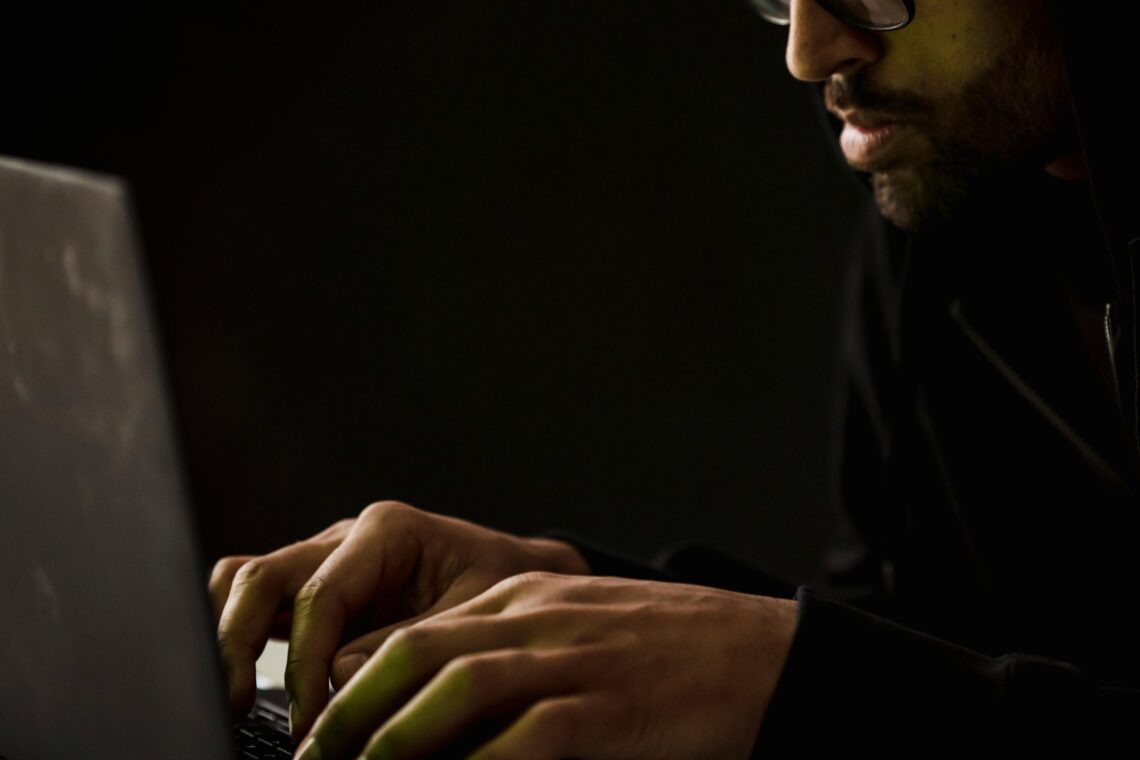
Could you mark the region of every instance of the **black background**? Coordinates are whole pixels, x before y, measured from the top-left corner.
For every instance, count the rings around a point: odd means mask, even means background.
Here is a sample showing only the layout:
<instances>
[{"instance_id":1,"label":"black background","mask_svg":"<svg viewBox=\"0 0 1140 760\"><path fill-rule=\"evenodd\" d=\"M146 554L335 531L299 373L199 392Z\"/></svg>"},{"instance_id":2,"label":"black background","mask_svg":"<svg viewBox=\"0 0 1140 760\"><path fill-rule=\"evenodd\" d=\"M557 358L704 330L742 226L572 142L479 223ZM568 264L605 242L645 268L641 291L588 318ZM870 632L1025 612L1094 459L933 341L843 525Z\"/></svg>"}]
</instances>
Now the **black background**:
<instances>
[{"instance_id":1,"label":"black background","mask_svg":"<svg viewBox=\"0 0 1140 760\"><path fill-rule=\"evenodd\" d=\"M795 580L810 574L827 531L839 277L860 195L815 110L811 87L791 81L782 64L786 31L760 21L745 0L447 1L339 0L301 5L263 2L74 8L44 4L8 27L0 152L124 175L130 179L148 254L207 557L269 550L385 497L523 533L561 526L642 557L671 542L695 540L725 548Z\"/></svg>"}]
</instances>

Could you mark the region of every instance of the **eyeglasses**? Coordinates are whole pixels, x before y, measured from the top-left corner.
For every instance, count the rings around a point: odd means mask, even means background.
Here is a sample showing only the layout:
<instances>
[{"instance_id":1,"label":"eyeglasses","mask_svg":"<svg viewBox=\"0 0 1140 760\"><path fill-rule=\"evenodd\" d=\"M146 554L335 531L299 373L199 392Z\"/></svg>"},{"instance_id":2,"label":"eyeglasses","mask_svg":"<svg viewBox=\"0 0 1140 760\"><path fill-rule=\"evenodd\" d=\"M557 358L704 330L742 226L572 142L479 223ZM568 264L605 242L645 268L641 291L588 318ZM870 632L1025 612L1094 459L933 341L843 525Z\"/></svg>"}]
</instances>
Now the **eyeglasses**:
<instances>
[{"instance_id":1,"label":"eyeglasses","mask_svg":"<svg viewBox=\"0 0 1140 760\"><path fill-rule=\"evenodd\" d=\"M836 17L848 24L871 31L891 31L903 28L913 19L915 13L914 0L809 0L815 2ZM769 21L777 24L786 25L790 23L790 0L752 0L762 17Z\"/></svg>"}]
</instances>

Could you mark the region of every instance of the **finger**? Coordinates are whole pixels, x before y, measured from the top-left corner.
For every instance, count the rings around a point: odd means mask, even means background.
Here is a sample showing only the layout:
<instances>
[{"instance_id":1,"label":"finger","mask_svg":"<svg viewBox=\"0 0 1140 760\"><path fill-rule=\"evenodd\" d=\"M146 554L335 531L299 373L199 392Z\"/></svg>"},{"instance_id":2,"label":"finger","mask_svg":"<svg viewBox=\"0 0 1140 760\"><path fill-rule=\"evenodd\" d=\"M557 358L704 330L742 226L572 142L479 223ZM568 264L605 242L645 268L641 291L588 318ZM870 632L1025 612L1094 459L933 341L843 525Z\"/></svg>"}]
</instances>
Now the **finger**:
<instances>
[{"instance_id":1,"label":"finger","mask_svg":"<svg viewBox=\"0 0 1140 760\"><path fill-rule=\"evenodd\" d=\"M490 617L445 620L433 619L395 632L329 704L316 721L303 747L309 753L316 751L318 757L339 757L360 748L374 731L450 661L460 656L483 651L519 648L526 634L524 627L513 621Z\"/></svg>"},{"instance_id":2,"label":"finger","mask_svg":"<svg viewBox=\"0 0 1140 760\"><path fill-rule=\"evenodd\" d=\"M255 558L255 555L244 555L240 556L230 556L220 559L213 567L208 585L210 599L214 615L215 628L220 621L221 615L229 595L234 577L243 565Z\"/></svg>"},{"instance_id":3,"label":"finger","mask_svg":"<svg viewBox=\"0 0 1140 760\"><path fill-rule=\"evenodd\" d=\"M433 617L437 613L433 609L412 618L389 625L360 637L348 643L335 653L332 659L330 669L330 679L334 690L341 691L356 673L360 670L372 655L394 634L398 631Z\"/></svg>"},{"instance_id":4,"label":"finger","mask_svg":"<svg viewBox=\"0 0 1140 760\"><path fill-rule=\"evenodd\" d=\"M605 741L606 710L599 697L587 695L571 695L542 700L534 705L500 735L469 756L468 760L558 760L569 757L603 757L613 755Z\"/></svg>"},{"instance_id":5,"label":"finger","mask_svg":"<svg viewBox=\"0 0 1140 760\"><path fill-rule=\"evenodd\" d=\"M340 645L346 621L370 603L390 600L391 612L400 607L402 593L419 559L420 549L415 530L416 513L408 508L392 508L388 505L375 505L365 510L338 548L328 556L313 576L297 593L285 677L286 690L289 696L293 739L304 736L327 702L331 659Z\"/></svg>"},{"instance_id":6,"label":"finger","mask_svg":"<svg viewBox=\"0 0 1140 760\"><path fill-rule=\"evenodd\" d=\"M546 598L543 594L534 592L563 582L568 578L563 575L540 571L530 571L500 579L483 592L461 605L464 614L481 615L499 614L510 608L517 610L529 608L540 608L545 606ZM568 594L560 587L560 600L571 601L588 601Z\"/></svg>"},{"instance_id":7,"label":"finger","mask_svg":"<svg viewBox=\"0 0 1140 760\"><path fill-rule=\"evenodd\" d=\"M254 559L258 555L239 555L224 557L216 562L212 570L208 585L214 616L215 628L220 621L221 615L229 595L234 577L243 565ZM330 542L330 550L349 532L355 520L345 519L331 525L308 539L311 542Z\"/></svg>"},{"instance_id":8,"label":"finger","mask_svg":"<svg viewBox=\"0 0 1140 760\"><path fill-rule=\"evenodd\" d=\"M222 658L228 674L231 706L237 711L247 711L252 705L255 689L255 664L282 610L290 601L332 549L331 545L309 542L302 542L247 561L235 572L220 618L217 635Z\"/></svg>"},{"instance_id":9,"label":"finger","mask_svg":"<svg viewBox=\"0 0 1140 760\"><path fill-rule=\"evenodd\" d=\"M412 619L393 624L364 635L344 645L334 656L330 672L334 689L342 689L373 653L395 632L414 623L433 617L441 621L450 617L461 618L500 615L514 620L528 631L528 644L536 646L554 646L560 644L575 621L596 611L595 605L580 603L562 604L557 610L539 609L525 602L514 604L529 585L547 583L557 576L541 573L531 573L510 578L486 590L486 583L459 579L431 609ZM571 599L575 597L563 594Z\"/></svg>"},{"instance_id":10,"label":"finger","mask_svg":"<svg viewBox=\"0 0 1140 760\"><path fill-rule=\"evenodd\" d=\"M452 585L434 605L424 612L409 619L396 622L366 634L342 646L334 655L330 673L334 689L340 690L362 666L373 653L379 649L390 636L400 629L408 627L427 619L441 616L440 621L469 614L474 610L479 614L475 597L486 588L487 583L477 580L461 578Z\"/></svg>"},{"instance_id":11,"label":"finger","mask_svg":"<svg viewBox=\"0 0 1140 760\"><path fill-rule=\"evenodd\" d=\"M582 657L589 657L589 652L582 649L539 650L507 649L464 656L452 660L417 694L373 735L361 757L389 760L429 757L449 747L454 749L457 741L466 736L475 728L517 717L525 708L541 699L564 695L580 685L582 678Z\"/></svg>"}]
</instances>

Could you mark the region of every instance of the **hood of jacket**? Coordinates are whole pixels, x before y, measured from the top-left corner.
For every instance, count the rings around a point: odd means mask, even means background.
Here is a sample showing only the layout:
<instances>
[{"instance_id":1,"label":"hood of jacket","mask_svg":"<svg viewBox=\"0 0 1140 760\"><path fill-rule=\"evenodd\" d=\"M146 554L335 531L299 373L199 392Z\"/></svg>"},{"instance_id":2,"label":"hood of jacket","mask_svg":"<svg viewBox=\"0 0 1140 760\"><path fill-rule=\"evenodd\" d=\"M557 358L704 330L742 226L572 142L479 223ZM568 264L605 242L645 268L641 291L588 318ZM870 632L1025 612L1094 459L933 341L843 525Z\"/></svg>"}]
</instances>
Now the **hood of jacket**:
<instances>
[{"instance_id":1,"label":"hood of jacket","mask_svg":"<svg viewBox=\"0 0 1140 760\"><path fill-rule=\"evenodd\" d=\"M1128 84L1133 75L1131 67L1137 56L1132 34L1140 17L1140 8L1130 4L1096 6L1074 0L1048 0L1061 36L1069 82L1069 103L1089 173L1087 188L1100 237L1100 260L1088 262L1091 269L1108 273L1107 287L1102 294L1118 336L1113 358L1121 407L1136 455L1140 457L1140 364L1137 347L1140 325L1137 313L1137 284L1140 266L1140 136L1135 135ZM992 204L993 197L979 197L966 204L969 210L950 219L947 228ZM818 85L820 114L838 138L843 125L823 108L822 84ZM1033 212L1023 204L1018 222L1025 222ZM832 142L838 159L845 163L837 141ZM869 186L868 175L859 174L860 179ZM1009 193L1011 185L994 192ZM936 234L943 235L949 230L943 227Z\"/></svg>"}]
</instances>

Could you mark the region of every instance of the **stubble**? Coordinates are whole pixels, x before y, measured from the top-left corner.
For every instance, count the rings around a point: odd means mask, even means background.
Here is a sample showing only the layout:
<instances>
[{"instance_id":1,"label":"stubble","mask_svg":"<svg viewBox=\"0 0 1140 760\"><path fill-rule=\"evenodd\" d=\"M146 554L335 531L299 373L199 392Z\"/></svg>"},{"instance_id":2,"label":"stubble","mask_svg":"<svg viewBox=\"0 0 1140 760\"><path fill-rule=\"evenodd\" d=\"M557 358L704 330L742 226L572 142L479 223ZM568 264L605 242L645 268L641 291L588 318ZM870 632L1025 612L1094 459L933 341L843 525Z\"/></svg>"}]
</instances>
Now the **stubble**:
<instances>
[{"instance_id":1,"label":"stubble","mask_svg":"<svg viewBox=\"0 0 1140 760\"><path fill-rule=\"evenodd\" d=\"M832 78L825 87L824 98L830 110L864 109L892 115L908 123L916 131L918 147L891 165L871 171L871 183L880 212L896 226L916 232L950 218L980 187L1014 171L1038 171L1071 140L1064 59L1055 33L1046 19L1033 19L1024 26L1009 45L956 94L936 100L917 94L878 90L873 80L873 70L861 71L847 78Z\"/></svg>"}]
</instances>

